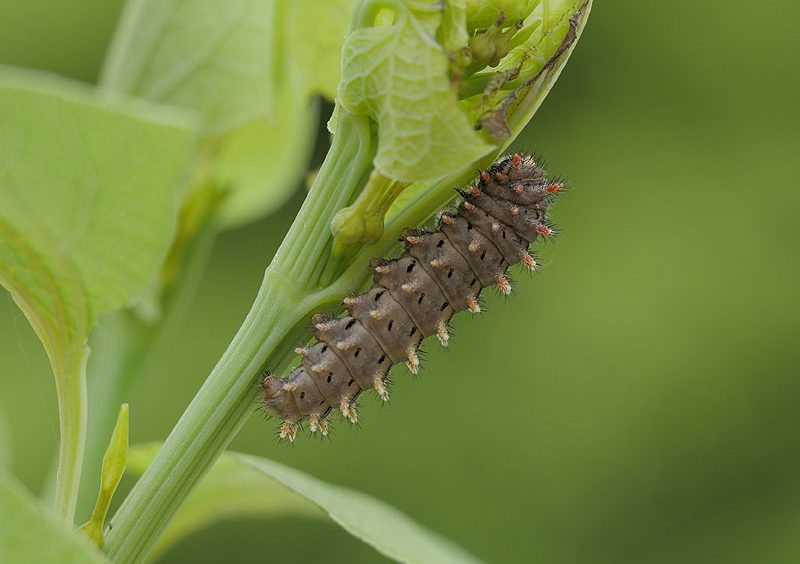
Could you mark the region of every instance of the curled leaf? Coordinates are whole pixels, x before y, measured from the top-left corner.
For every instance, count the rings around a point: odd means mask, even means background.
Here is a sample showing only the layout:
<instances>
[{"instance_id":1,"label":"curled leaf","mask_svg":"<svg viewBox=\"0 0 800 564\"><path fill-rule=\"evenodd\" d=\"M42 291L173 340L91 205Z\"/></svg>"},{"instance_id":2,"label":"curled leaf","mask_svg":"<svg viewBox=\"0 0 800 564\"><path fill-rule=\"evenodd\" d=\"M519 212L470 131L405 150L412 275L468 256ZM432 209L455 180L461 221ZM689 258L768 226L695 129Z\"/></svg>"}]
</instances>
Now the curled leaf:
<instances>
[{"instance_id":1,"label":"curled leaf","mask_svg":"<svg viewBox=\"0 0 800 564\"><path fill-rule=\"evenodd\" d=\"M374 163L378 171L388 178L403 182L434 179L450 173L488 153L493 148L478 135L460 106L449 78L449 59L444 49L435 39L442 16L441 8L417 11L409 6L413 3L393 2L390 7L394 10L392 24L372 26L376 22L366 21L367 26L357 28L346 37L342 55L343 69L337 100L346 111L358 115L368 115L377 125L378 145Z\"/></svg>"}]
</instances>

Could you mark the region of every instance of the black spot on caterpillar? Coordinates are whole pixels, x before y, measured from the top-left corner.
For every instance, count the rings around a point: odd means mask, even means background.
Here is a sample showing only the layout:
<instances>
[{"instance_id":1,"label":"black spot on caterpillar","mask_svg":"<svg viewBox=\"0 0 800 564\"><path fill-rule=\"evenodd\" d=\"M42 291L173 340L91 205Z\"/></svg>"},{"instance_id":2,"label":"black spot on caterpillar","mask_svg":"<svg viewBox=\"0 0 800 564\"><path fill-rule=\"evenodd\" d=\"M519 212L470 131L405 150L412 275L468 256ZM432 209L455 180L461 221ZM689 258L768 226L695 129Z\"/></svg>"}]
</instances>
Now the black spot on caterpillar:
<instances>
[{"instance_id":1,"label":"black spot on caterpillar","mask_svg":"<svg viewBox=\"0 0 800 564\"><path fill-rule=\"evenodd\" d=\"M388 400L387 375L393 365L404 361L412 373L419 370L418 346L424 338L435 334L443 346L449 345L448 324L454 313L467 309L474 313L480 312L479 295L484 287L496 285L502 293L509 294L512 288L505 274L510 266L521 263L531 271L538 266L527 247L540 236L549 237L554 233L547 223L547 209L553 196L563 188L562 182L548 180L544 171L531 156L515 154L499 159L468 189L460 192L463 199L456 214L443 213L436 231L406 230L403 234L405 252L395 260L373 259L374 285L368 292L342 301L349 314L339 318L315 318L315 344L298 350L302 363L283 379L267 375L261 379L263 409L281 420L280 437L294 441L300 424L307 419L310 431L328 434L328 414L336 407L351 422L357 422L355 400L361 392L374 388L381 400Z\"/></svg>"}]
</instances>

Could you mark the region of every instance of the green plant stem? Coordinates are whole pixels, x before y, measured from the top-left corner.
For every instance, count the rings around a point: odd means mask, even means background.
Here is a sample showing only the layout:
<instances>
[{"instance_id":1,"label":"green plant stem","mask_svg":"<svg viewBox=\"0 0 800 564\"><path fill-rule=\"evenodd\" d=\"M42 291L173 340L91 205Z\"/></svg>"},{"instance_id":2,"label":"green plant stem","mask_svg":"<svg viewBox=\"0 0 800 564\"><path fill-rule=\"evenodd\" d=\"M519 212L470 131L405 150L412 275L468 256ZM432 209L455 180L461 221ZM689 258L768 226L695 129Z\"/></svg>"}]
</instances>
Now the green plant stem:
<instances>
[{"instance_id":1,"label":"green plant stem","mask_svg":"<svg viewBox=\"0 0 800 564\"><path fill-rule=\"evenodd\" d=\"M89 351L87 346L70 354L64 366L52 366L56 379L56 391L58 399L60 424L59 447L56 480L55 500L57 513L69 526L73 525L80 484L85 441L87 413L86 366Z\"/></svg>"},{"instance_id":2,"label":"green plant stem","mask_svg":"<svg viewBox=\"0 0 800 564\"><path fill-rule=\"evenodd\" d=\"M410 186L390 212L384 233L379 241L363 249L344 265L331 265L332 235L327 227L336 212L353 201L367 180L374 154L374 140L366 118L357 118L341 111L333 144L305 202L266 273L254 304L233 340L167 439L164 445L112 520L114 528L107 533L107 552L116 563L138 562L145 558L160 534L196 484L206 473L253 411L258 378L263 367L280 368L301 336L307 332L308 314L336 304L345 293L359 287L368 275L366 263L371 256L383 254L394 246L401 226L421 224L454 196L451 189L472 179L478 168L491 162L497 153L453 176L434 184ZM527 90L518 94L518 103L507 119L513 134L500 150L504 150L534 114L557 77L571 52L574 42L538 75ZM578 29L579 34L589 12L592 1L588 0L583 6ZM343 274L327 286L323 274L342 270Z\"/></svg>"},{"instance_id":3,"label":"green plant stem","mask_svg":"<svg viewBox=\"0 0 800 564\"><path fill-rule=\"evenodd\" d=\"M194 486L208 470L253 411L257 380L264 366L274 367L289 355L299 335L306 331L308 313L336 302L345 290L341 281L320 290L317 282L330 256L332 236L326 227L335 213L354 199L370 171L374 150L368 124L365 118L355 118L342 112L332 146L307 199L267 271L253 306L232 342L167 439L163 447L112 520L113 528L108 532L106 548L113 561L123 563L140 561L146 556L161 532Z\"/></svg>"}]
</instances>

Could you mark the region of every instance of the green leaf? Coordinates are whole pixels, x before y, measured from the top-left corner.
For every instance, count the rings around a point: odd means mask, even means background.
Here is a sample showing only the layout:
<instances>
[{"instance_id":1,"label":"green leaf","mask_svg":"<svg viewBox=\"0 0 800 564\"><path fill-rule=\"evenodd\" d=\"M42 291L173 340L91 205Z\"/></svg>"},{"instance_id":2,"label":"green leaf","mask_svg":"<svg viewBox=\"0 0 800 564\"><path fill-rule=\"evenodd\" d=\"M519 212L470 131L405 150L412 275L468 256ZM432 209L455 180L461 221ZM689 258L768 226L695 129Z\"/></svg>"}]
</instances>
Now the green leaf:
<instances>
[{"instance_id":1,"label":"green leaf","mask_svg":"<svg viewBox=\"0 0 800 564\"><path fill-rule=\"evenodd\" d=\"M162 535L150 556L154 559L182 539L199 530L223 519L250 516L281 516L290 515L313 518L324 518L324 513L311 502L284 487L259 471L243 463L230 454L223 454L189 497L181 510ZM142 474L161 446L160 444L134 446L129 454L127 471L137 476Z\"/></svg>"},{"instance_id":2,"label":"green leaf","mask_svg":"<svg viewBox=\"0 0 800 564\"><path fill-rule=\"evenodd\" d=\"M103 527L111 500L125 471L128 450L129 422L129 409L128 404L122 404L108 447L102 461L101 482L95 507L90 520L80 528L101 550L104 545Z\"/></svg>"},{"instance_id":3,"label":"green leaf","mask_svg":"<svg viewBox=\"0 0 800 564\"><path fill-rule=\"evenodd\" d=\"M521 106L528 106L535 110L544 98L561 71L577 41L582 27L591 9L591 0L554 0L547 2L541 2L527 20L519 37L523 38L494 69L477 73L465 80L460 89L463 99L462 108L496 139L505 140L512 138L515 131L512 122L525 124L532 114L526 110L521 111L527 118L520 120L515 117ZM534 96L539 96L539 101L535 106L524 102Z\"/></svg>"},{"instance_id":4,"label":"green leaf","mask_svg":"<svg viewBox=\"0 0 800 564\"><path fill-rule=\"evenodd\" d=\"M336 94L341 68L340 56L345 33L348 27L355 0L305 0L286 3L286 28L285 38L287 45L284 55L291 60L290 64L302 77L304 93L320 94L331 101Z\"/></svg>"},{"instance_id":5,"label":"green leaf","mask_svg":"<svg viewBox=\"0 0 800 564\"><path fill-rule=\"evenodd\" d=\"M2 411L0 411L0 471L4 468L10 468L12 459L11 436L8 430L7 422Z\"/></svg>"},{"instance_id":6,"label":"green leaf","mask_svg":"<svg viewBox=\"0 0 800 564\"><path fill-rule=\"evenodd\" d=\"M478 561L475 557L441 536L424 528L396 509L377 499L356 491L326 483L294 469L263 458L232 453L231 456L269 476L313 502L325 511L331 519L352 535L370 545L383 554L400 562L432 563L443 564L449 562L465 563Z\"/></svg>"},{"instance_id":7,"label":"green leaf","mask_svg":"<svg viewBox=\"0 0 800 564\"><path fill-rule=\"evenodd\" d=\"M216 182L230 191L224 202L219 215L222 225L230 227L240 225L256 220L281 206L300 184L308 165L317 129L318 104L296 97L293 91L288 88L277 94L283 109L273 119L259 118L231 132L221 140L216 161L213 165Z\"/></svg>"},{"instance_id":8,"label":"green leaf","mask_svg":"<svg viewBox=\"0 0 800 564\"><path fill-rule=\"evenodd\" d=\"M466 0L446 0L441 24L439 28L438 39L448 53L452 53L467 46L469 35L467 31L467 4Z\"/></svg>"},{"instance_id":9,"label":"green leaf","mask_svg":"<svg viewBox=\"0 0 800 564\"><path fill-rule=\"evenodd\" d=\"M86 340L100 313L127 305L155 276L172 237L175 225L177 195L194 142L193 124L181 114L145 104L103 101L83 87L52 77L0 68L0 231L0 281L29 320L43 344L55 374L61 421L60 460L57 495L61 515L71 520L80 471L85 421L85 363L88 352Z\"/></svg>"},{"instance_id":10,"label":"green leaf","mask_svg":"<svg viewBox=\"0 0 800 564\"><path fill-rule=\"evenodd\" d=\"M232 0L222 3L205 0L128 0L103 69L101 84L109 89L197 111L202 117L204 133L210 147L199 166L207 177L199 179L200 183L209 181L225 187L229 192L220 212L222 226L232 227L257 219L280 206L300 184L308 164L316 131L316 107L310 103L310 96L319 93L332 98L339 78L339 55L353 0L287 2L275 0Z\"/></svg>"},{"instance_id":11,"label":"green leaf","mask_svg":"<svg viewBox=\"0 0 800 564\"><path fill-rule=\"evenodd\" d=\"M205 132L224 133L257 117L272 116L275 102L271 85L273 58L275 1L233 0L222 3L211 0L130 0L126 5L100 77L102 86L148 99L200 111Z\"/></svg>"},{"instance_id":12,"label":"green leaf","mask_svg":"<svg viewBox=\"0 0 800 564\"><path fill-rule=\"evenodd\" d=\"M316 518L326 515L349 533L389 557L402 562L432 563L443 564L449 562L478 562L474 557L444 538L425 529L397 510L381 501L356 491L326 483L299 471L263 458L227 451L218 460L187 501L160 540L154 552L161 553L187 535L220 519L228 517L292 515ZM131 448L128 466L130 472L141 475L160 447L157 443Z\"/></svg>"},{"instance_id":13,"label":"green leaf","mask_svg":"<svg viewBox=\"0 0 800 564\"><path fill-rule=\"evenodd\" d=\"M467 22L470 30L479 29L485 29L491 26L497 19L501 11L505 16L506 22L510 23L527 18L538 4L548 4L547 0L503 0L472 0L467 3Z\"/></svg>"},{"instance_id":14,"label":"green leaf","mask_svg":"<svg viewBox=\"0 0 800 564\"><path fill-rule=\"evenodd\" d=\"M9 563L64 564L101 564L110 562L83 536L60 521L25 490L23 486L0 468L0 562Z\"/></svg>"},{"instance_id":15,"label":"green leaf","mask_svg":"<svg viewBox=\"0 0 800 564\"><path fill-rule=\"evenodd\" d=\"M351 32L346 38L342 56L343 72L337 100L345 110L357 115L367 115L378 124L378 148L374 166L386 177L404 182L435 179L456 171L486 154L493 148L477 134L458 104L456 94L448 78L449 62L444 49L434 39L442 17L442 8L437 4L420 11L409 8L410 3L392 2L394 23L374 27L361 27ZM368 20L357 23L371 25L375 22Z\"/></svg>"}]
</instances>

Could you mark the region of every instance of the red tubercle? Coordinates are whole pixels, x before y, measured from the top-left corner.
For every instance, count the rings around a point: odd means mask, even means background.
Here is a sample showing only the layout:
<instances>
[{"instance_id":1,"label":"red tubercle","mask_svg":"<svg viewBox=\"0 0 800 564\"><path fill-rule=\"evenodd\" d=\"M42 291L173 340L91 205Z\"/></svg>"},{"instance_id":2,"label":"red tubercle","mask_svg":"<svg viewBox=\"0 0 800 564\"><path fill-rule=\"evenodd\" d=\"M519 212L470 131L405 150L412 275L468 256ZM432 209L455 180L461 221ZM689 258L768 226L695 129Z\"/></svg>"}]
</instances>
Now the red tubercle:
<instances>
[{"instance_id":1,"label":"red tubercle","mask_svg":"<svg viewBox=\"0 0 800 564\"><path fill-rule=\"evenodd\" d=\"M516 168L520 167L522 160L522 158L520 154L516 153L512 155L511 159L511 163L514 168Z\"/></svg>"},{"instance_id":2,"label":"red tubercle","mask_svg":"<svg viewBox=\"0 0 800 564\"><path fill-rule=\"evenodd\" d=\"M543 236L548 237L552 235L553 234L553 230L549 227L541 225L536 227L536 229L537 233Z\"/></svg>"},{"instance_id":3,"label":"red tubercle","mask_svg":"<svg viewBox=\"0 0 800 564\"><path fill-rule=\"evenodd\" d=\"M556 193L562 189L563 188L563 184L559 183L553 183L549 185L546 188L547 193L552 194Z\"/></svg>"},{"instance_id":4,"label":"red tubercle","mask_svg":"<svg viewBox=\"0 0 800 564\"><path fill-rule=\"evenodd\" d=\"M480 173L480 177L482 182L487 185L490 185L492 181L491 177L489 173L485 171L484 171Z\"/></svg>"}]
</instances>

